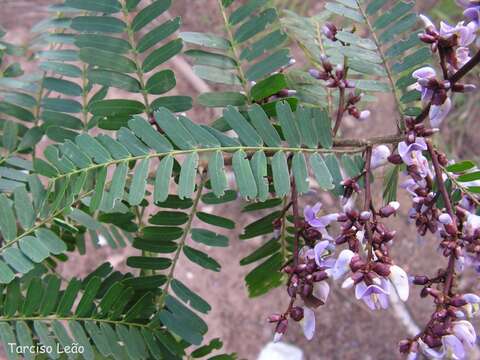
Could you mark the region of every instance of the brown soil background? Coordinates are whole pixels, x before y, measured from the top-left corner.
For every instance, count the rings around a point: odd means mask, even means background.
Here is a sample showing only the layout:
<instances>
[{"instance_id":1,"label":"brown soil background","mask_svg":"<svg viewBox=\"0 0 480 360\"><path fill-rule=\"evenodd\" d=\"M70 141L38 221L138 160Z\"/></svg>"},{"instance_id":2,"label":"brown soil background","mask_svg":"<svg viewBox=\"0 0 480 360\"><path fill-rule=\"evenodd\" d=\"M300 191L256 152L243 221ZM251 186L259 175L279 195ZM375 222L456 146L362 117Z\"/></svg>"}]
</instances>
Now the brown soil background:
<instances>
[{"instance_id":1,"label":"brown soil background","mask_svg":"<svg viewBox=\"0 0 480 360\"><path fill-rule=\"evenodd\" d=\"M243 279L250 267L239 267L239 260L260 245L264 239L255 239L242 242L238 238L242 226L252 221L254 215L246 216L240 213L241 204L234 204L215 208L214 212L237 220L238 229L228 234L231 245L225 249L205 249L223 265L220 273L207 272L183 259L177 268L176 275L193 289L197 291L212 305L213 309L206 319L209 325L209 337L221 337L225 343L224 351L238 353L240 359L255 359L263 346L272 339L272 329L265 321L266 315L284 308L288 301L282 288L273 291L268 295L254 299L248 298ZM333 284L338 290L333 291L327 304L317 311L317 335L310 343L306 341L298 327L293 323L284 340L303 349L307 360L333 359L378 360L397 359L396 344L408 334L391 311L371 312L355 301L352 291L340 290L338 284ZM407 224L404 213L388 223L399 232L392 252L394 259L410 274L426 273L431 274L446 261L437 254L435 241L430 239L423 243L418 242L414 229ZM44 6L54 2L49 0L1 0L0 24L9 31L8 39L16 43L28 40L30 27L47 15ZM208 31L218 33L222 32L216 0L176 0L170 12L173 16L181 15L183 19L182 31ZM101 249L96 251L90 247L85 256L73 255L61 272L66 277L83 276L105 261L111 261L117 269L126 270L125 259L137 251L130 248L121 250ZM353 122L345 122L344 135L350 137L387 134L393 132L394 106L390 96L383 96L372 109L372 120L359 127ZM454 138L457 145L453 149L457 155L477 156L480 150L473 137L477 131L463 131L460 140L456 135L466 124L457 119L443 130ZM414 289L407 304L416 322L421 325L428 319L433 308L430 301L420 299L418 291ZM177 77L177 92L195 97L199 94L193 90L188 75L175 69ZM466 274L461 281L462 290L479 291L478 280ZM212 118L212 112L196 109L189 112L189 116L198 121L207 122ZM324 1L311 1L310 14L323 6ZM423 9L429 9L436 1L418 1ZM405 212L408 200L400 190ZM323 202L335 205L327 196L321 195ZM308 196L305 200L310 203L316 201L315 196ZM470 122L469 127L478 130L478 125ZM380 173L377 178L378 187L382 178ZM472 117L464 116L462 121L468 121ZM122 96L111 91L113 97ZM202 211L212 211L205 207Z\"/></svg>"}]
</instances>

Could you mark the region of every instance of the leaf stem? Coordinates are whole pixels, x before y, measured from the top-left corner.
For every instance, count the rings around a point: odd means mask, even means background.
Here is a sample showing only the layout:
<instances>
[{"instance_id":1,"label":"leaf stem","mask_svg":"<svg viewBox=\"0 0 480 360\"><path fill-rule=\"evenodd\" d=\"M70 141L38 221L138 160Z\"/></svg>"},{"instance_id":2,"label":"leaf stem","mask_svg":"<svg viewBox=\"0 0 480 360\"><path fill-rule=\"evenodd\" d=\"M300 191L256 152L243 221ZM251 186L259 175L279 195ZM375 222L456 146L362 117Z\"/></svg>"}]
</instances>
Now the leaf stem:
<instances>
[{"instance_id":1,"label":"leaf stem","mask_svg":"<svg viewBox=\"0 0 480 360\"><path fill-rule=\"evenodd\" d=\"M168 294L170 287L171 283L173 280L175 270L182 251L186 243L188 237L196 214L198 210L199 203L205 183L205 179L202 174L200 183L199 183L188 220L183 230L183 234L178 244L178 247L174 256L172 260L172 264L168 273L166 283L163 290L161 295L158 300L157 304L159 309L161 309L165 303L165 299Z\"/></svg>"},{"instance_id":2,"label":"leaf stem","mask_svg":"<svg viewBox=\"0 0 480 360\"><path fill-rule=\"evenodd\" d=\"M230 43L232 51L233 56L235 60L236 66L238 72L239 78L246 96L249 104L251 101L250 91L248 81L241 65L241 60L236 45L237 45L233 34L232 28L228 20L225 7L223 5L222 0L217 0L218 4L224 23Z\"/></svg>"},{"instance_id":3,"label":"leaf stem","mask_svg":"<svg viewBox=\"0 0 480 360\"><path fill-rule=\"evenodd\" d=\"M378 52L382 61L382 64L385 69L387 76L392 92L396 106L398 112L401 118L396 118L396 123L399 135L405 128L405 124L403 118L403 112L399 96L396 89L395 82L393 76L392 70L391 70L386 57L382 49L381 44L371 23L368 17L359 0L355 0L361 14L365 20L366 24L374 42Z\"/></svg>"}]
</instances>

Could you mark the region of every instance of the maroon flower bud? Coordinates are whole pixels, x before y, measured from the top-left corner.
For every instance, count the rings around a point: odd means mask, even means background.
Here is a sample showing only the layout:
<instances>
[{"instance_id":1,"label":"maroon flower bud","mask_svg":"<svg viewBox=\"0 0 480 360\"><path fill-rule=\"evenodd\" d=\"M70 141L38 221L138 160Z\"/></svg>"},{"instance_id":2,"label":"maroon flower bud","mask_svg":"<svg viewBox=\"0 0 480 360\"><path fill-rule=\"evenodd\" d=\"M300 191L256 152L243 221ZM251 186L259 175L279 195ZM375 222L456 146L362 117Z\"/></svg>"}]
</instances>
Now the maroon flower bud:
<instances>
[{"instance_id":1,"label":"maroon flower bud","mask_svg":"<svg viewBox=\"0 0 480 360\"><path fill-rule=\"evenodd\" d=\"M414 284L417 285L425 285L429 282L429 278L426 276L422 276L418 275L420 276L414 276L413 281Z\"/></svg>"},{"instance_id":2,"label":"maroon flower bud","mask_svg":"<svg viewBox=\"0 0 480 360\"><path fill-rule=\"evenodd\" d=\"M419 33L419 37L421 41L430 44L432 44L436 42L436 38L434 36L424 33L420 34Z\"/></svg>"},{"instance_id":3,"label":"maroon flower bud","mask_svg":"<svg viewBox=\"0 0 480 360\"><path fill-rule=\"evenodd\" d=\"M296 306L292 308L290 312L290 317L295 321L299 321L303 319L304 315L304 311L302 307Z\"/></svg>"},{"instance_id":4,"label":"maroon flower bud","mask_svg":"<svg viewBox=\"0 0 480 360\"><path fill-rule=\"evenodd\" d=\"M456 225L455 223L451 223L453 224L444 225L445 231L450 235L456 235L458 230Z\"/></svg>"},{"instance_id":5,"label":"maroon flower bud","mask_svg":"<svg viewBox=\"0 0 480 360\"><path fill-rule=\"evenodd\" d=\"M386 277L390 275L390 265L382 263L378 263L378 262L374 264L373 269L377 274L381 276Z\"/></svg>"},{"instance_id":6,"label":"maroon flower bud","mask_svg":"<svg viewBox=\"0 0 480 360\"><path fill-rule=\"evenodd\" d=\"M273 323L275 323L281 320L282 319L282 315L280 314L273 314L271 315L267 318L268 322Z\"/></svg>"},{"instance_id":7,"label":"maroon flower bud","mask_svg":"<svg viewBox=\"0 0 480 360\"><path fill-rule=\"evenodd\" d=\"M394 214L395 214L398 209L400 205L398 202L392 202L383 207L379 210L379 214L380 216L385 218L389 217Z\"/></svg>"},{"instance_id":8,"label":"maroon flower bud","mask_svg":"<svg viewBox=\"0 0 480 360\"><path fill-rule=\"evenodd\" d=\"M275 332L279 334L285 334L287 330L288 326L288 321L287 319L283 319L278 322L276 327Z\"/></svg>"},{"instance_id":9,"label":"maroon flower bud","mask_svg":"<svg viewBox=\"0 0 480 360\"><path fill-rule=\"evenodd\" d=\"M315 282L319 282L324 280L328 278L328 274L324 271L318 271L314 273L313 274L313 281Z\"/></svg>"},{"instance_id":10,"label":"maroon flower bud","mask_svg":"<svg viewBox=\"0 0 480 360\"><path fill-rule=\"evenodd\" d=\"M323 55L322 54L321 59L322 65L325 71L327 72L331 72L333 69L333 67L327 56Z\"/></svg>"},{"instance_id":11,"label":"maroon flower bud","mask_svg":"<svg viewBox=\"0 0 480 360\"><path fill-rule=\"evenodd\" d=\"M438 155L438 159L439 163L443 166L447 166L448 164L448 159L444 153L439 153Z\"/></svg>"},{"instance_id":12,"label":"maroon flower bud","mask_svg":"<svg viewBox=\"0 0 480 360\"><path fill-rule=\"evenodd\" d=\"M410 340L403 340L399 342L399 352L403 354L406 354L410 352L411 342Z\"/></svg>"},{"instance_id":13,"label":"maroon flower bud","mask_svg":"<svg viewBox=\"0 0 480 360\"><path fill-rule=\"evenodd\" d=\"M397 165L399 165L403 163L403 161L400 155L398 154L392 154L387 158L390 163Z\"/></svg>"},{"instance_id":14,"label":"maroon flower bud","mask_svg":"<svg viewBox=\"0 0 480 360\"><path fill-rule=\"evenodd\" d=\"M307 283L308 284L304 284L302 290L302 296L307 297L311 294L312 294L313 288L313 286L312 285Z\"/></svg>"},{"instance_id":15,"label":"maroon flower bud","mask_svg":"<svg viewBox=\"0 0 480 360\"><path fill-rule=\"evenodd\" d=\"M450 301L450 304L455 307L461 307L467 304L467 301L465 300L461 297L456 297Z\"/></svg>"},{"instance_id":16,"label":"maroon flower bud","mask_svg":"<svg viewBox=\"0 0 480 360\"><path fill-rule=\"evenodd\" d=\"M442 309L434 313L434 315L433 315L435 319L439 320L443 319L447 316L447 312L448 313L446 309Z\"/></svg>"}]
</instances>

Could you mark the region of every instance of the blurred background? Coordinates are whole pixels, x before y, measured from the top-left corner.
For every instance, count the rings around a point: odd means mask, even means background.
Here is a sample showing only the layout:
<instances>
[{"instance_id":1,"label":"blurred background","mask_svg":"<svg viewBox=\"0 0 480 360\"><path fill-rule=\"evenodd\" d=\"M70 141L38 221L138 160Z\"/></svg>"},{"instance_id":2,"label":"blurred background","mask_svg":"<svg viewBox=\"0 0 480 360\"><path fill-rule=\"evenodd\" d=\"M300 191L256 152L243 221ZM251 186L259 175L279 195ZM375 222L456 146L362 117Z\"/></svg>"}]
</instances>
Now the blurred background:
<instances>
[{"instance_id":1,"label":"blurred background","mask_svg":"<svg viewBox=\"0 0 480 360\"><path fill-rule=\"evenodd\" d=\"M421 327L428 319L433 309L431 301L420 299L417 289L413 290L405 307L379 312L372 312L355 300L352 290L341 290L338 284L333 284L331 296L327 304L317 311L317 333L313 341L307 342L296 323L290 327L284 341L301 349L305 360L326 359L387 359L397 359L397 343L415 329L416 324ZM273 329L265 320L270 313L285 308L288 300L282 287L262 297L253 299L248 298L243 279L249 268L239 266L239 260L263 243L261 238L245 241L238 240L238 235L243 229L237 228L234 232L226 233L231 239L231 246L225 249L209 249L211 255L221 263L223 270L219 273L203 272L190 263L180 263L178 275L188 286L197 291L211 304L213 309L206 319L210 329L209 338L221 337L225 344L225 351L238 353L240 359L256 359L261 351L272 339ZM390 227L398 231L397 239L392 251L393 258L410 274L432 274L446 260L437 254L435 240L419 241L414 228L407 225L405 213L408 207L408 198L400 190L399 195L405 205L401 214L389 222ZM479 160L480 144L474 139L479 130L478 113L478 95L472 95L465 103L459 98L456 110L443 126L444 147L452 158ZM7 39L18 44L29 42L31 26L48 16L45 7L56 2L52 0L1 0L0 23L8 32ZM223 28L217 6L217 0L175 0L170 15L181 15L183 22L182 31L206 31L222 34ZM84 256L76 255L61 272L66 277L83 276L105 261L110 261L118 269L127 271L124 259L137 251L128 247L124 249L89 249ZM390 96L384 95L372 109L372 118L360 127L353 121L345 121L343 134L348 137L359 137L368 134L380 135L392 132L394 105ZM195 97L213 87L194 76L187 58L177 56L170 64L177 76L176 92ZM443 18L453 23L461 18L461 12L453 0L429 1L418 1L418 11L426 13L438 20ZM305 15L313 15L322 9L325 1L289 0L274 0L279 10L287 8ZM222 213L231 218L241 219L237 224L247 224L254 220L254 215L240 214L241 204L224 205ZM466 273L459 282L463 291L480 291L480 286L474 274ZM214 119L215 111L195 108L188 113L191 118L201 122L209 122ZM337 204L327 194L315 193L305 197L305 201L310 203L320 200L332 208ZM299 50L293 49L299 67L306 65ZM478 352L472 355L472 359L479 359ZM201 211L210 211L206 205ZM381 181L381 171L376 181Z\"/></svg>"}]
</instances>

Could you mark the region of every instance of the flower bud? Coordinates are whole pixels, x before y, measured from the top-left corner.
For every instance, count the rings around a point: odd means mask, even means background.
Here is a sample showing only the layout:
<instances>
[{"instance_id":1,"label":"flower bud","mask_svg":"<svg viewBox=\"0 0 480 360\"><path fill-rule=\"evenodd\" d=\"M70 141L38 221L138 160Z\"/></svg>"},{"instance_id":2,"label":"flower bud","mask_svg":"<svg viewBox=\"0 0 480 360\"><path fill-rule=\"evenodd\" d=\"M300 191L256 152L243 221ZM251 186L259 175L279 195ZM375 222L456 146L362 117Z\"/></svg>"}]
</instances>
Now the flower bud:
<instances>
[{"instance_id":1,"label":"flower bud","mask_svg":"<svg viewBox=\"0 0 480 360\"><path fill-rule=\"evenodd\" d=\"M425 285L429 282L429 278L427 276L423 276L419 275L413 277L413 283L416 285Z\"/></svg>"},{"instance_id":2,"label":"flower bud","mask_svg":"<svg viewBox=\"0 0 480 360\"><path fill-rule=\"evenodd\" d=\"M394 201L390 202L390 203L383 207L379 210L379 214L380 216L385 218L389 217L394 214L395 214L398 209L399 209L400 205L398 202Z\"/></svg>"},{"instance_id":3,"label":"flower bud","mask_svg":"<svg viewBox=\"0 0 480 360\"><path fill-rule=\"evenodd\" d=\"M378 262L374 264L373 269L377 274L381 276L386 277L390 275L390 266L389 264L381 263Z\"/></svg>"},{"instance_id":4,"label":"flower bud","mask_svg":"<svg viewBox=\"0 0 480 360\"><path fill-rule=\"evenodd\" d=\"M388 161L393 164L398 165L402 164L404 162L399 154L393 154L388 157Z\"/></svg>"},{"instance_id":5,"label":"flower bud","mask_svg":"<svg viewBox=\"0 0 480 360\"><path fill-rule=\"evenodd\" d=\"M455 307L461 307L467 304L468 302L464 299L461 297L456 297L450 301L450 304Z\"/></svg>"},{"instance_id":6,"label":"flower bud","mask_svg":"<svg viewBox=\"0 0 480 360\"><path fill-rule=\"evenodd\" d=\"M425 43L430 44L432 44L436 42L436 38L434 36L424 33L418 35L420 40Z\"/></svg>"},{"instance_id":7,"label":"flower bud","mask_svg":"<svg viewBox=\"0 0 480 360\"><path fill-rule=\"evenodd\" d=\"M286 333L288 326L288 321L287 319L283 319L277 323L276 330L275 328L274 342L278 342L281 339L282 335Z\"/></svg>"},{"instance_id":8,"label":"flower bud","mask_svg":"<svg viewBox=\"0 0 480 360\"><path fill-rule=\"evenodd\" d=\"M304 311L302 307L296 306L292 308L290 312L290 317L295 321L299 321L303 319L304 315Z\"/></svg>"}]
</instances>

